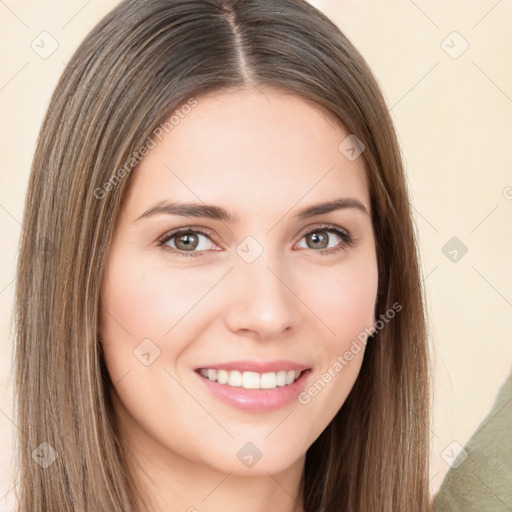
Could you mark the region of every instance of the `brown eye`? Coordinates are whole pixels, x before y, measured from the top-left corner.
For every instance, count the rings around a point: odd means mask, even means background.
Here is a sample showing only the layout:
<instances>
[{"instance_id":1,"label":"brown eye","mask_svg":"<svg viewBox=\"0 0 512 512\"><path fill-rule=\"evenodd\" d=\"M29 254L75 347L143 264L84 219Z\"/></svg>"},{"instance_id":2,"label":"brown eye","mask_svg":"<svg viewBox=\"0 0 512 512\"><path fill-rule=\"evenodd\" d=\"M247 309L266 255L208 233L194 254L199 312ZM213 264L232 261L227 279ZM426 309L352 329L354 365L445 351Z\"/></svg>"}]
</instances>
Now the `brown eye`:
<instances>
[{"instance_id":1,"label":"brown eye","mask_svg":"<svg viewBox=\"0 0 512 512\"><path fill-rule=\"evenodd\" d=\"M189 251L196 249L199 243L198 237L196 234L189 232L191 233L184 233L174 236L176 248L180 250Z\"/></svg>"},{"instance_id":2,"label":"brown eye","mask_svg":"<svg viewBox=\"0 0 512 512\"><path fill-rule=\"evenodd\" d=\"M351 235L346 231L340 228L335 227L329 226L319 226L304 234L301 240L305 240L305 248L315 250L323 255L328 255L352 246L354 241ZM336 243L336 236L338 239L338 243Z\"/></svg>"},{"instance_id":3,"label":"brown eye","mask_svg":"<svg viewBox=\"0 0 512 512\"><path fill-rule=\"evenodd\" d=\"M329 237L326 231L317 230L306 235L306 243L312 244L312 248L310 245L310 248L317 249L325 249L328 245L329 241Z\"/></svg>"},{"instance_id":4,"label":"brown eye","mask_svg":"<svg viewBox=\"0 0 512 512\"><path fill-rule=\"evenodd\" d=\"M168 233L159 239L158 245L171 252L183 256L201 256L205 252L212 249L214 250L215 245L211 240L209 236L198 229L182 229Z\"/></svg>"}]
</instances>

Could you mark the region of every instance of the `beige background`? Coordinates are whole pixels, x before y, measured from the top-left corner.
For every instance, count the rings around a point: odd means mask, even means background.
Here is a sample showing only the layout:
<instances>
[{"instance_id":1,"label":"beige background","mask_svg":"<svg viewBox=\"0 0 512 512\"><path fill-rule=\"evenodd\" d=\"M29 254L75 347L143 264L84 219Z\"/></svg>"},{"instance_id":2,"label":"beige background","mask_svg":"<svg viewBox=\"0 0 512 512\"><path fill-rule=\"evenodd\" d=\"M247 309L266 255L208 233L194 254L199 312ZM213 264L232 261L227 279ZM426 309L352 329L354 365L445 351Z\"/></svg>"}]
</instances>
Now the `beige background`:
<instances>
[{"instance_id":1,"label":"beige background","mask_svg":"<svg viewBox=\"0 0 512 512\"><path fill-rule=\"evenodd\" d=\"M512 362L512 241L511 230L512 194L512 4L511 0L441 1L320 0L311 2L332 18L367 59L382 87L392 113L401 142L416 214L431 324L431 337L435 363L435 415L432 426L431 490L435 493L459 444L463 445L489 410L498 389L508 373ZM0 467L0 512L12 510L11 473L12 439L16 429L12 419L11 375L12 331L11 317L17 248L25 192L35 140L52 91L71 54L89 30L117 2L93 0L28 1L0 0L0 43L4 60L0 69L1 153L0 224L2 249L0 257ZM463 257L457 247L442 248L454 236L469 249ZM59 47L48 56L53 44Z\"/></svg>"}]
</instances>

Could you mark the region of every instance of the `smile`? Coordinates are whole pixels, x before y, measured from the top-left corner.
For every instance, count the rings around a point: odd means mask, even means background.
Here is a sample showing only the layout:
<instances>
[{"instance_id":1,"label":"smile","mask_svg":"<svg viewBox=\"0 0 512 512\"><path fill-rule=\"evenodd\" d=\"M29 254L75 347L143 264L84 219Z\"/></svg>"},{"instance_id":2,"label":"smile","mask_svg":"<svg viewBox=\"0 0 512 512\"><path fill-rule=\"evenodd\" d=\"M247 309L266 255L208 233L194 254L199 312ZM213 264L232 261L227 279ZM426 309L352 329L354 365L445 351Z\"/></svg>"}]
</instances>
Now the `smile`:
<instances>
[{"instance_id":1,"label":"smile","mask_svg":"<svg viewBox=\"0 0 512 512\"><path fill-rule=\"evenodd\" d=\"M270 412L295 403L298 395L304 388L311 378L312 370L310 366L288 360L262 361L254 361L247 360L218 363L205 363L194 370L202 385L214 398L236 409L249 412L258 413Z\"/></svg>"}]
</instances>

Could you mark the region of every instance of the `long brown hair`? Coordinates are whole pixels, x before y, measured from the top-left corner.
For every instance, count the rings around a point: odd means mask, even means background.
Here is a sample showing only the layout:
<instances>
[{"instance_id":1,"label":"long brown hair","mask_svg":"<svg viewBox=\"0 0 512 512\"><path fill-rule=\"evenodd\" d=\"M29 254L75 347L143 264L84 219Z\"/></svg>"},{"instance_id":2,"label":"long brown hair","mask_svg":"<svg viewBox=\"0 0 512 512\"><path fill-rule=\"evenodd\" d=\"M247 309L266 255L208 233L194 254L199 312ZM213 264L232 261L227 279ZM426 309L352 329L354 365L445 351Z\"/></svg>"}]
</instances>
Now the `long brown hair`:
<instances>
[{"instance_id":1,"label":"long brown hair","mask_svg":"<svg viewBox=\"0 0 512 512\"><path fill-rule=\"evenodd\" d=\"M303 485L306 512L423 511L429 508L428 471L429 435L429 372L425 312L416 241L401 157L393 125L376 81L361 55L327 17L303 0L125 0L98 23L75 52L56 87L38 138L26 199L16 287L15 404L20 434L16 445L19 512L127 512L136 510L137 494L118 439L110 395L112 386L97 338L100 285L112 235L131 168L160 125L177 109L200 99L202 94L245 87L276 88L294 93L330 112L345 129L364 143L379 272L376 319L398 303L403 308L368 344L360 374L343 407L307 452Z\"/></svg>"}]
</instances>

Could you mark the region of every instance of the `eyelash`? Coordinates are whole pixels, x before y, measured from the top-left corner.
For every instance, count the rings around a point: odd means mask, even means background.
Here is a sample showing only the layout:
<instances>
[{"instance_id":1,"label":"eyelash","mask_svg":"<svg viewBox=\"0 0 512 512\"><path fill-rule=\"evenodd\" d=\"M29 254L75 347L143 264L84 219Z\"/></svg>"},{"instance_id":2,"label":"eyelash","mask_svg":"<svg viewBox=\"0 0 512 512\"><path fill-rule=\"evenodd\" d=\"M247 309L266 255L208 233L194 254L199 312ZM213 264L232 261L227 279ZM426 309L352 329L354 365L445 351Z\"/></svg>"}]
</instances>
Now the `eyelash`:
<instances>
[{"instance_id":1,"label":"eyelash","mask_svg":"<svg viewBox=\"0 0 512 512\"><path fill-rule=\"evenodd\" d=\"M188 228L180 228L164 234L163 236L158 239L157 245L165 250L175 253L185 257L195 257L202 256L202 253L207 251L192 251L188 252L175 249L164 245L171 239L181 234L198 233L204 235L213 242L207 232L200 228ZM330 255L335 253L348 247L352 247L354 243L354 240L350 233L346 231L331 225L326 224L316 226L302 235L300 240L309 234L319 231L323 231L336 234L341 237L344 243L336 248L324 249L316 251L322 255Z\"/></svg>"}]
</instances>

